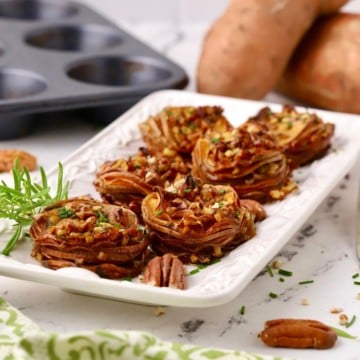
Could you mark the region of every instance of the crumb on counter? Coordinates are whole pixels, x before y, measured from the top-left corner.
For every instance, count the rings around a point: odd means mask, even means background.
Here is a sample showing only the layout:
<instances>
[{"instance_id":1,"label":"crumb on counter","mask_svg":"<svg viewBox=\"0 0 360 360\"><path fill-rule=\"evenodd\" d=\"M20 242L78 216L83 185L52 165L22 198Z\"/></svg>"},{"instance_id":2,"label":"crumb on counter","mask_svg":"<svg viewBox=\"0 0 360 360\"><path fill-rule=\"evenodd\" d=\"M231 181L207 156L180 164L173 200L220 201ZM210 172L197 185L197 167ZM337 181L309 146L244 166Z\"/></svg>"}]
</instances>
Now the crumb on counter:
<instances>
[{"instance_id":1,"label":"crumb on counter","mask_svg":"<svg viewBox=\"0 0 360 360\"><path fill-rule=\"evenodd\" d=\"M156 316L160 316L165 314L165 309L163 307L157 306L154 310L154 315Z\"/></svg>"},{"instance_id":2,"label":"crumb on counter","mask_svg":"<svg viewBox=\"0 0 360 360\"><path fill-rule=\"evenodd\" d=\"M305 305L310 305L310 303L308 299L306 298L302 298L301 301L301 305L307 306Z\"/></svg>"},{"instance_id":3,"label":"crumb on counter","mask_svg":"<svg viewBox=\"0 0 360 360\"><path fill-rule=\"evenodd\" d=\"M272 262L272 267L273 269L277 269L281 268L282 264L283 263L279 260L277 259Z\"/></svg>"},{"instance_id":4,"label":"crumb on counter","mask_svg":"<svg viewBox=\"0 0 360 360\"><path fill-rule=\"evenodd\" d=\"M338 314L342 312L344 310L340 307L334 307L330 309L330 313L334 314Z\"/></svg>"},{"instance_id":5,"label":"crumb on counter","mask_svg":"<svg viewBox=\"0 0 360 360\"><path fill-rule=\"evenodd\" d=\"M342 313L339 316L339 324L342 325L346 325L348 322L348 316L346 314Z\"/></svg>"}]
</instances>

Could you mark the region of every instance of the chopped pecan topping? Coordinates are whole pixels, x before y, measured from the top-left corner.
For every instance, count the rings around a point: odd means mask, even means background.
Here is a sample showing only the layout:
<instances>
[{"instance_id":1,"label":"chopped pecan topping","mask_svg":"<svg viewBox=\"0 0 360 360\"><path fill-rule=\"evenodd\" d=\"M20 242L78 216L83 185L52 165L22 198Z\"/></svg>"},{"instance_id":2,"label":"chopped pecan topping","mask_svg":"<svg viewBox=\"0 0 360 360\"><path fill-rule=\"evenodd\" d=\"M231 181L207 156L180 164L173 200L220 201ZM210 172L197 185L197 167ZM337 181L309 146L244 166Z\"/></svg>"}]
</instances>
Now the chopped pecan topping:
<instances>
[{"instance_id":1,"label":"chopped pecan topping","mask_svg":"<svg viewBox=\"0 0 360 360\"><path fill-rule=\"evenodd\" d=\"M254 221L254 215L246 208L241 206L238 195L231 186L221 185L199 184L191 177L187 177L176 182L166 189L157 188L153 193L147 195L142 202L142 215L144 223L148 226L152 233L150 245L155 252L161 254L172 253L178 256L185 263L206 263L221 257L241 243L252 238L256 232Z\"/></svg>"},{"instance_id":2,"label":"chopped pecan topping","mask_svg":"<svg viewBox=\"0 0 360 360\"><path fill-rule=\"evenodd\" d=\"M174 151L163 151L152 155L146 148L140 148L138 153L126 159L120 159L113 161L107 161L101 165L94 181L94 185L96 189L101 195L103 199L110 203L120 205L125 205L135 212L139 214L142 199L156 186L166 186L175 180L179 176L185 176L189 172L189 168L182 157Z\"/></svg>"},{"instance_id":3,"label":"chopped pecan topping","mask_svg":"<svg viewBox=\"0 0 360 360\"><path fill-rule=\"evenodd\" d=\"M143 282L154 286L163 287L167 287L179 289L185 289L185 271L184 266L177 256L168 253L162 256L158 256L149 261L145 269L144 273Z\"/></svg>"},{"instance_id":4,"label":"chopped pecan topping","mask_svg":"<svg viewBox=\"0 0 360 360\"><path fill-rule=\"evenodd\" d=\"M191 106L169 106L153 116L151 116L144 122L139 125L140 130L142 134L143 139L150 150L154 152L162 152L165 148L174 150L184 155L190 155L198 139L202 137L210 129L217 129L221 132L231 128L229 121L224 117L222 108L218 106L201 106L197 107Z\"/></svg>"},{"instance_id":5,"label":"chopped pecan topping","mask_svg":"<svg viewBox=\"0 0 360 360\"><path fill-rule=\"evenodd\" d=\"M29 231L33 242L32 256L48 268L55 269L66 267L81 267L92 271L103 277L115 279L136 276L141 272L146 255L149 241L146 232L138 222L138 217L129 209L114 205L105 204L93 199L85 197L78 197L57 202L45 208L34 219Z\"/></svg>"},{"instance_id":6,"label":"chopped pecan topping","mask_svg":"<svg viewBox=\"0 0 360 360\"><path fill-rule=\"evenodd\" d=\"M244 128L237 128L224 132L208 132L205 137L198 140L194 148L192 155L192 175L203 183L218 184L227 184L232 186L238 194L240 198L247 198L256 200L263 203L275 200L282 200L287 194L296 190L296 184L290 179L290 170L286 156L282 153L275 140L271 141L270 138L264 138L257 132L251 132Z\"/></svg>"},{"instance_id":7,"label":"chopped pecan topping","mask_svg":"<svg viewBox=\"0 0 360 360\"><path fill-rule=\"evenodd\" d=\"M316 159L320 158L326 154L331 144L331 140L335 130L334 124L324 122L320 117L315 114L310 113L306 111L298 111L294 106L284 105L281 111L277 112L273 112L268 106L260 110L257 115L251 118L245 123L247 127L251 126L256 127L268 127L268 133L276 138L284 153L289 160L291 168L296 168L300 166L305 165Z\"/></svg>"},{"instance_id":8,"label":"chopped pecan topping","mask_svg":"<svg viewBox=\"0 0 360 360\"><path fill-rule=\"evenodd\" d=\"M294 319L290 318L288 319L280 319L270 320L265 323L265 328L259 335L259 337L266 345L274 347L301 348L326 349L333 347L337 339L337 336L334 330L330 327L316 320L300 319Z\"/></svg>"}]
</instances>

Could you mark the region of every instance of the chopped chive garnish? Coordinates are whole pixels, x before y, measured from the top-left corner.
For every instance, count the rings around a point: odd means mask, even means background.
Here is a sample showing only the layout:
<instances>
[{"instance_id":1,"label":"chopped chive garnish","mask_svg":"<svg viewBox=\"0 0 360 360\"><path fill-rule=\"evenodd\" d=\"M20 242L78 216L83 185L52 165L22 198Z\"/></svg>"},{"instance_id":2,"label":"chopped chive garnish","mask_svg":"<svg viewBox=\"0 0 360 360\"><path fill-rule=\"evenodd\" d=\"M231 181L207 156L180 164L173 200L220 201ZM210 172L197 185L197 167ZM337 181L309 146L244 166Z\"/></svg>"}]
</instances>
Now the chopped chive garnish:
<instances>
[{"instance_id":1,"label":"chopped chive garnish","mask_svg":"<svg viewBox=\"0 0 360 360\"><path fill-rule=\"evenodd\" d=\"M279 275L288 276L292 276L293 273L290 271L282 269L279 269L278 272Z\"/></svg>"},{"instance_id":2,"label":"chopped chive garnish","mask_svg":"<svg viewBox=\"0 0 360 360\"><path fill-rule=\"evenodd\" d=\"M194 269L189 272L189 275L193 275L199 272L201 270L198 268L196 269Z\"/></svg>"},{"instance_id":3,"label":"chopped chive garnish","mask_svg":"<svg viewBox=\"0 0 360 360\"><path fill-rule=\"evenodd\" d=\"M314 282L314 280L306 280L304 281L300 281L298 284L300 285L309 284Z\"/></svg>"},{"instance_id":4,"label":"chopped chive garnish","mask_svg":"<svg viewBox=\"0 0 360 360\"><path fill-rule=\"evenodd\" d=\"M212 265L220 262L222 260L219 258L215 259L209 264Z\"/></svg>"},{"instance_id":5,"label":"chopped chive garnish","mask_svg":"<svg viewBox=\"0 0 360 360\"><path fill-rule=\"evenodd\" d=\"M97 224L102 223L106 223L110 221L108 219L99 209L97 213L98 219Z\"/></svg>"},{"instance_id":6,"label":"chopped chive garnish","mask_svg":"<svg viewBox=\"0 0 360 360\"><path fill-rule=\"evenodd\" d=\"M198 264L196 269L191 270L188 274L191 275L198 273L199 271L206 268L211 265L215 264L221 261L221 259L219 258L213 260L211 260L213 261L207 264Z\"/></svg>"},{"instance_id":7,"label":"chopped chive garnish","mask_svg":"<svg viewBox=\"0 0 360 360\"><path fill-rule=\"evenodd\" d=\"M274 275L272 270L270 266L267 266L266 269L270 276L273 277Z\"/></svg>"},{"instance_id":8,"label":"chopped chive garnish","mask_svg":"<svg viewBox=\"0 0 360 360\"><path fill-rule=\"evenodd\" d=\"M284 278L280 277L279 280L279 282L284 282L286 280Z\"/></svg>"},{"instance_id":9,"label":"chopped chive garnish","mask_svg":"<svg viewBox=\"0 0 360 360\"><path fill-rule=\"evenodd\" d=\"M351 335L348 333L340 329L333 327L332 328L338 336L351 339L355 339L357 337L352 335Z\"/></svg>"},{"instance_id":10,"label":"chopped chive garnish","mask_svg":"<svg viewBox=\"0 0 360 360\"><path fill-rule=\"evenodd\" d=\"M241 306L240 311L239 310L240 315L244 315L245 313L245 306L243 306L245 305Z\"/></svg>"},{"instance_id":11,"label":"chopped chive garnish","mask_svg":"<svg viewBox=\"0 0 360 360\"><path fill-rule=\"evenodd\" d=\"M354 281L355 286L356 285L360 285L360 281Z\"/></svg>"},{"instance_id":12,"label":"chopped chive garnish","mask_svg":"<svg viewBox=\"0 0 360 360\"><path fill-rule=\"evenodd\" d=\"M348 328L353 325L356 319L356 315L353 315L350 321L345 324L345 327Z\"/></svg>"},{"instance_id":13,"label":"chopped chive garnish","mask_svg":"<svg viewBox=\"0 0 360 360\"><path fill-rule=\"evenodd\" d=\"M275 293L271 292L269 293L269 297L273 298L277 298L279 296Z\"/></svg>"},{"instance_id":14,"label":"chopped chive garnish","mask_svg":"<svg viewBox=\"0 0 360 360\"><path fill-rule=\"evenodd\" d=\"M59 217L63 219L68 218L72 218L76 216L75 212L71 209L61 208L58 210Z\"/></svg>"},{"instance_id":15,"label":"chopped chive garnish","mask_svg":"<svg viewBox=\"0 0 360 360\"><path fill-rule=\"evenodd\" d=\"M163 211L161 208L160 210L156 211L155 215L158 216L162 214L163 212Z\"/></svg>"},{"instance_id":16,"label":"chopped chive garnish","mask_svg":"<svg viewBox=\"0 0 360 360\"><path fill-rule=\"evenodd\" d=\"M353 280L354 279L359 277L359 273L355 273L357 274L352 275Z\"/></svg>"},{"instance_id":17,"label":"chopped chive garnish","mask_svg":"<svg viewBox=\"0 0 360 360\"><path fill-rule=\"evenodd\" d=\"M196 128L196 123L193 121L189 123L189 126L190 130L194 131Z\"/></svg>"},{"instance_id":18,"label":"chopped chive garnish","mask_svg":"<svg viewBox=\"0 0 360 360\"><path fill-rule=\"evenodd\" d=\"M203 269L207 267L209 265L207 264L199 264L197 265L198 269Z\"/></svg>"}]
</instances>

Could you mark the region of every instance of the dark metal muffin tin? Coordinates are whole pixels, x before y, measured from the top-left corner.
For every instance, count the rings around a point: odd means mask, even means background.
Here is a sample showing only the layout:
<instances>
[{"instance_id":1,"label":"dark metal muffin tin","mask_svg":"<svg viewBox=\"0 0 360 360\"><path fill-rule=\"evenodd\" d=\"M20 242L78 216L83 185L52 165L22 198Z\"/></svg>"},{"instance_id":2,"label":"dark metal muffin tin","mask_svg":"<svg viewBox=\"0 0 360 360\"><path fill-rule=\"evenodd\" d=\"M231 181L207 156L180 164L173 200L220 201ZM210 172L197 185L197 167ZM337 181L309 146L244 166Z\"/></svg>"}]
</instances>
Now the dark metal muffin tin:
<instances>
[{"instance_id":1,"label":"dark metal muffin tin","mask_svg":"<svg viewBox=\"0 0 360 360\"><path fill-rule=\"evenodd\" d=\"M84 5L76 2L67 2L63 0L0 0L0 139L7 139L20 136L27 133L37 114L46 114L50 112L86 109L92 114L97 113L97 120L107 123L113 120L121 113L150 92L162 89L182 89L188 84L188 77L182 68Z\"/></svg>"}]
</instances>

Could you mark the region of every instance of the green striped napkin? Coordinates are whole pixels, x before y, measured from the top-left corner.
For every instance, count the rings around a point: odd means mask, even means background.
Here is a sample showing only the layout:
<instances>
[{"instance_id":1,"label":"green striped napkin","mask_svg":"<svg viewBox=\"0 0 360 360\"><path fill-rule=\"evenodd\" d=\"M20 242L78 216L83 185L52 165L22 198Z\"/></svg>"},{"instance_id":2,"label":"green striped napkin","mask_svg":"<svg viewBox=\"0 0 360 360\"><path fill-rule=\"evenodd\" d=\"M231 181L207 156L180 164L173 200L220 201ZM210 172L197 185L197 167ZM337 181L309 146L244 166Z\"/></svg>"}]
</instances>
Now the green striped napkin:
<instances>
[{"instance_id":1,"label":"green striped napkin","mask_svg":"<svg viewBox=\"0 0 360 360\"><path fill-rule=\"evenodd\" d=\"M161 340L149 333L137 331L101 330L63 333L52 333L44 331L27 317L0 297L0 359L7 360L116 360L200 360L208 359L225 360L280 360L280 357L265 356L257 354L252 354L242 351L216 349L186 344L174 343Z\"/></svg>"}]
</instances>

